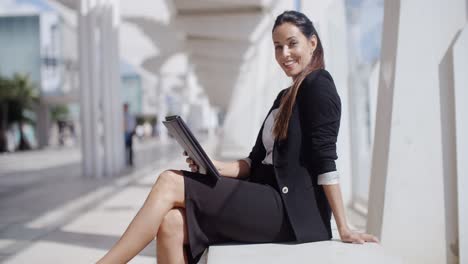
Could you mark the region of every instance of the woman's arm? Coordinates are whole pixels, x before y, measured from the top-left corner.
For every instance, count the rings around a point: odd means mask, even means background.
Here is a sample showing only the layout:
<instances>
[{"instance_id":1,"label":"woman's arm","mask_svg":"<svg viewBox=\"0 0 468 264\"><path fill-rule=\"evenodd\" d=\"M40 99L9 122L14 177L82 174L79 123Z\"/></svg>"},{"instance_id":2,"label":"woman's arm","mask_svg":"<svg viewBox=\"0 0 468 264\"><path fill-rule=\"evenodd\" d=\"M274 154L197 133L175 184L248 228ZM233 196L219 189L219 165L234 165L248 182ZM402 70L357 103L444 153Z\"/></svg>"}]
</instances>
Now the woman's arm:
<instances>
[{"instance_id":1,"label":"woman's arm","mask_svg":"<svg viewBox=\"0 0 468 264\"><path fill-rule=\"evenodd\" d=\"M213 163L218 170L221 175L226 177L239 178L244 178L249 176L250 172L250 167L246 161L244 160L239 160L232 162L225 162L214 160L212 160Z\"/></svg>"},{"instance_id":2,"label":"woman's arm","mask_svg":"<svg viewBox=\"0 0 468 264\"><path fill-rule=\"evenodd\" d=\"M320 178L327 178L326 174L337 171L335 161L337 158L336 149L336 145L341 116L341 102L332 78L330 74L325 70L319 70L308 75L301 85L298 95L298 104L301 117L301 126L304 139L302 143L307 153L310 174L318 176L314 180L323 187L337 224L337 225L342 242L361 243L368 241L378 242L377 238L368 234L362 234L351 231L348 226L344 211L344 207L342 199L340 187L336 180L328 182L320 180Z\"/></svg>"},{"instance_id":3,"label":"woman's arm","mask_svg":"<svg viewBox=\"0 0 468 264\"><path fill-rule=\"evenodd\" d=\"M239 160L232 162L228 162L218 161L211 158L212 163L217 169L220 174L225 177L240 178L244 178L250 175L250 167L248 163L244 160ZM198 172L198 166L191 158L187 157L186 161L192 172ZM183 156L188 156L184 151Z\"/></svg>"},{"instance_id":4,"label":"woman's arm","mask_svg":"<svg viewBox=\"0 0 468 264\"><path fill-rule=\"evenodd\" d=\"M330 205L336 222L340 237L343 242L353 243L357 243L361 244L365 242L379 242L375 236L368 234L362 233L358 233L350 230L349 226L348 226L344 210L343 200L342 199L340 185L338 184L332 184L330 185L322 185L324 189L327 199Z\"/></svg>"}]
</instances>

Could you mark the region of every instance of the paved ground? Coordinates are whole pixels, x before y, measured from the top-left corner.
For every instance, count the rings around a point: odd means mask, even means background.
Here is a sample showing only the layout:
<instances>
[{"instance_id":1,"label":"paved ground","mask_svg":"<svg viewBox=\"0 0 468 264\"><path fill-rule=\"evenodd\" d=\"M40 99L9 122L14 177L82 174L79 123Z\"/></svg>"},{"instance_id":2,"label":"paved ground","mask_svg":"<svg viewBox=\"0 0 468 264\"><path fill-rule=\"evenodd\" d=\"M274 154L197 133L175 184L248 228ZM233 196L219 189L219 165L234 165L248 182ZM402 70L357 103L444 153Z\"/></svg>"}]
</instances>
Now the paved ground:
<instances>
[{"instance_id":1,"label":"paved ground","mask_svg":"<svg viewBox=\"0 0 468 264\"><path fill-rule=\"evenodd\" d=\"M78 149L56 149L0 155L0 263L92 263L105 253L119 237L142 204L157 175L166 168L186 168L180 147L173 143L163 144L156 141L146 141L136 145L136 169L128 170L117 178L89 179L81 177L80 154ZM155 263L155 243L153 242L136 258L130 263Z\"/></svg>"},{"instance_id":2,"label":"paved ground","mask_svg":"<svg viewBox=\"0 0 468 264\"><path fill-rule=\"evenodd\" d=\"M182 169L186 167L180 147L174 143L162 144L157 141L147 141L136 144L135 169L124 172L121 176L113 178L93 179L81 177L80 154L79 149L55 149L0 155L0 263L93 263L109 249L121 235L142 204L158 174L168 168ZM130 263L156 263L154 241L134 259ZM348 216L357 229L362 229L364 222L349 212ZM202 141L209 154L213 152L216 139Z\"/></svg>"}]
</instances>

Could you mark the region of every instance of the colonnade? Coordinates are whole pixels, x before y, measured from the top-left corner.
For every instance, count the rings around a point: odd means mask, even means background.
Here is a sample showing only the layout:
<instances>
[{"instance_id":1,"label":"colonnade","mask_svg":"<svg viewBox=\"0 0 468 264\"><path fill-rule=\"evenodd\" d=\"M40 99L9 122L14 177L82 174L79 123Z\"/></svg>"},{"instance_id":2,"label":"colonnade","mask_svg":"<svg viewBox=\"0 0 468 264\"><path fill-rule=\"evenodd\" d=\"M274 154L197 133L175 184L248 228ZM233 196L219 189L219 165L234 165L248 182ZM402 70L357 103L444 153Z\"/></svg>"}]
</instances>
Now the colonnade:
<instances>
[{"instance_id":1,"label":"colonnade","mask_svg":"<svg viewBox=\"0 0 468 264\"><path fill-rule=\"evenodd\" d=\"M119 39L118 35L119 19L118 0L81 0L78 12L80 85L80 109L82 132L82 166L84 175L90 177L112 176L118 174L124 167L123 107L120 96L119 49Z\"/></svg>"},{"instance_id":2,"label":"colonnade","mask_svg":"<svg viewBox=\"0 0 468 264\"><path fill-rule=\"evenodd\" d=\"M196 3L188 0L174 1L177 12L175 19L180 28L185 32L186 36L185 46L189 55L189 60L198 79L212 105L216 106L220 111L224 123L218 151L218 155L228 158L238 157L247 155L252 147L258 130L269 106L278 92L290 84L281 72L274 59L271 37L271 27L274 18L280 11L294 8L294 1L277 1L273 0L263 1L256 0L248 1L202 1Z\"/></svg>"}]
</instances>

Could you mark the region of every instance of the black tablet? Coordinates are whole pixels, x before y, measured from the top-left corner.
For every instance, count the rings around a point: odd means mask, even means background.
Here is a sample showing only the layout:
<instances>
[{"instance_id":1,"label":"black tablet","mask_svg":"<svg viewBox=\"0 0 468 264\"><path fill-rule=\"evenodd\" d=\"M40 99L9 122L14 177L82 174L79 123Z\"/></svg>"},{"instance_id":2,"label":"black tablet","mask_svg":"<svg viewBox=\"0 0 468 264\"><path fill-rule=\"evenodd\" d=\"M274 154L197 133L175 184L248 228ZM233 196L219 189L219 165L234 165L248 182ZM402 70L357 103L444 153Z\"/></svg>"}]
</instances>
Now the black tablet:
<instances>
[{"instance_id":1,"label":"black tablet","mask_svg":"<svg viewBox=\"0 0 468 264\"><path fill-rule=\"evenodd\" d=\"M198 141L180 116L175 115L173 116L167 116L163 122L163 123L167 128L169 132L176 140L186 152L191 159L199 166L199 173L208 175L212 181L213 180L215 184L220 176L219 173Z\"/></svg>"}]
</instances>

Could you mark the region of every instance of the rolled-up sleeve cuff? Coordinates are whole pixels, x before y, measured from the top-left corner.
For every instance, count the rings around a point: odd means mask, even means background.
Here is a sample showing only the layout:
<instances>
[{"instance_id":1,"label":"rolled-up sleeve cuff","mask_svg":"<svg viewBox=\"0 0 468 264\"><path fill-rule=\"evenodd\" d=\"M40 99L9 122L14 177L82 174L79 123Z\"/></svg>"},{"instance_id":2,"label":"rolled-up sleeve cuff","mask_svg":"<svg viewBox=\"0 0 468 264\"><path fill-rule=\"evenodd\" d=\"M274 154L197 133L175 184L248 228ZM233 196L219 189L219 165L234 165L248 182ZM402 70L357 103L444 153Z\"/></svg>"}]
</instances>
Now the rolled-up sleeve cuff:
<instances>
[{"instance_id":1,"label":"rolled-up sleeve cuff","mask_svg":"<svg viewBox=\"0 0 468 264\"><path fill-rule=\"evenodd\" d=\"M321 185L329 185L338 184L339 182L339 173L336 171L332 171L318 175L318 184Z\"/></svg>"},{"instance_id":2,"label":"rolled-up sleeve cuff","mask_svg":"<svg viewBox=\"0 0 468 264\"><path fill-rule=\"evenodd\" d=\"M240 159L246 162L249 166L250 168L251 166L252 160L251 159L247 157L248 158Z\"/></svg>"}]
</instances>

